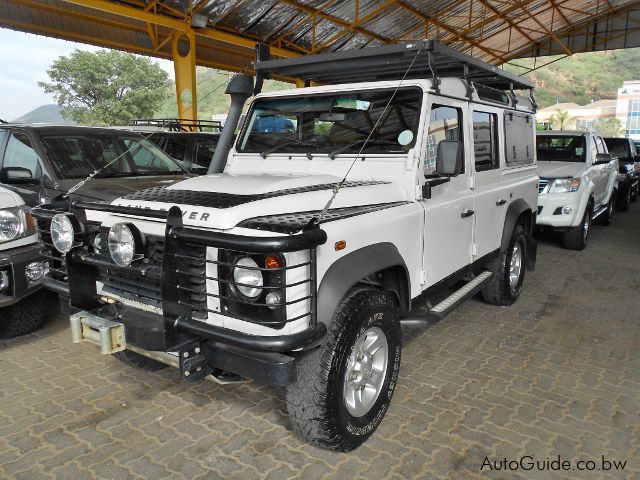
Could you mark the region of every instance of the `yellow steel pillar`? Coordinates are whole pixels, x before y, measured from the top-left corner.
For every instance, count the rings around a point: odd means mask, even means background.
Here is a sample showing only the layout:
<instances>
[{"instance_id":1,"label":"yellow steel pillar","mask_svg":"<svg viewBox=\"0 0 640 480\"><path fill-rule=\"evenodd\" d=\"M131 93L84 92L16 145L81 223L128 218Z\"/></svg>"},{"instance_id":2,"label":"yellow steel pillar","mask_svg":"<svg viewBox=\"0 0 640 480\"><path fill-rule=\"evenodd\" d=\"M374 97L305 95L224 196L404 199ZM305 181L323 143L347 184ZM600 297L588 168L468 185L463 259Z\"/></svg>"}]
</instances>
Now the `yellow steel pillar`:
<instances>
[{"instance_id":1,"label":"yellow steel pillar","mask_svg":"<svg viewBox=\"0 0 640 480\"><path fill-rule=\"evenodd\" d=\"M177 31L172 34L172 46L178 109L179 118L189 120L197 120L197 102L196 69L195 34L192 29L188 31Z\"/></svg>"}]
</instances>

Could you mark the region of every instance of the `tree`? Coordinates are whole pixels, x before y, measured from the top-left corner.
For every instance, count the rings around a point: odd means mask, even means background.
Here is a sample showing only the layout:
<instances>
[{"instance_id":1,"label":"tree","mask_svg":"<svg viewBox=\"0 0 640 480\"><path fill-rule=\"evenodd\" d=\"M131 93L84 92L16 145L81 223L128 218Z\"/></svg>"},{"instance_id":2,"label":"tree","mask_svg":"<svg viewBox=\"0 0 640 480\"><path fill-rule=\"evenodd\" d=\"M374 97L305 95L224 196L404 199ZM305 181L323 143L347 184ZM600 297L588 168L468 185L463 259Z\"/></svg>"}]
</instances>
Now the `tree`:
<instances>
[{"instance_id":1,"label":"tree","mask_svg":"<svg viewBox=\"0 0 640 480\"><path fill-rule=\"evenodd\" d=\"M606 137L620 137L624 136L624 130L621 122L617 117L613 117L608 119L600 121L594 124L594 128L595 132L601 136Z\"/></svg>"},{"instance_id":2,"label":"tree","mask_svg":"<svg viewBox=\"0 0 640 480\"><path fill-rule=\"evenodd\" d=\"M550 122L554 125L558 125L558 130L564 130L567 125L569 118L569 112L557 109L555 114L551 115Z\"/></svg>"},{"instance_id":3,"label":"tree","mask_svg":"<svg viewBox=\"0 0 640 480\"><path fill-rule=\"evenodd\" d=\"M63 117L84 125L127 125L132 118L151 117L159 107L166 93L166 88L169 83L168 74L155 63L146 58L116 51L103 50L94 53L76 50L69 57L62 56L55 60L47 72L51 82L39 82L39 86L47 93L52 94L60 106Z\"/></svg>"}]
</instances>

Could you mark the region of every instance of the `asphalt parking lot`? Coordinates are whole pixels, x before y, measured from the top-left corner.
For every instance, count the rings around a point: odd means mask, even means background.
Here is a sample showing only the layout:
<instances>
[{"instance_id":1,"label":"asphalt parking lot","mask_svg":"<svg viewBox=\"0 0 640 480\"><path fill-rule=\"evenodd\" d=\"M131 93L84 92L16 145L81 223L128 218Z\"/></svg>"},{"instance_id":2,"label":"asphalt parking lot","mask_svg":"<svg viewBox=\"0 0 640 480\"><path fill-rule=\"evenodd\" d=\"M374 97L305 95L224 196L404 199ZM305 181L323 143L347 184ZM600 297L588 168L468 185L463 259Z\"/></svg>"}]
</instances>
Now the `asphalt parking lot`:
<instances>
[{"instance_id":1,"label":"asphalt parking lot","mask_svg":"<svg viewBox=\"0 0 640 480\"><path fill-rule=\"evenodd\" d=\"M159 478L310 478L496 478L573 478L638 479L640 470L640 202L627 213L618 213L611 227L594 227L591 245L583 252L564 251L554 236L539 236L538 270L526 277L524 294L513 308L492 307L474 299L437 325L405 331L401 378L390 410L375 435L357 451L342 455L306 445L291 432L281 391L253 383L225 386L208 383L184 384L175 371L144 373L104 356L92 344L72 345L66 317L53 314L46 327L27 337L0 342L0 477L22 479ZM593 461L597 470L491 471L482 463L531 457L536 461L559 457L572 463ZM627 461L624 470L602 470L602 457L607 461Z\"/></svg>"}]
</instances>

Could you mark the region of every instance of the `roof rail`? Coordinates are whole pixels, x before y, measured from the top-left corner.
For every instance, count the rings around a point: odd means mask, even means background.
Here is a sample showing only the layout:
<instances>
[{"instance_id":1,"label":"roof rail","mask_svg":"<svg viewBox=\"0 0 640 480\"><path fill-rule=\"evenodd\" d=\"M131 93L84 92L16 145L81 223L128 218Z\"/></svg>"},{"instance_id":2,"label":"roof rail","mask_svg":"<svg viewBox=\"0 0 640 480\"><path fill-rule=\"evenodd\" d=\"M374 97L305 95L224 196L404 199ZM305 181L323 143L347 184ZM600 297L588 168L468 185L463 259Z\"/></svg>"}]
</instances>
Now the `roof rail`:
<instances>
[{"instance_id":1,"label":"roof rail","mask_svg":"<svg viewBox=\"0 0 640 480\"><path fill-rule=\"evenodd\" d=\"M307 85L312 81L321 84L330 84L396 80L403 78L415 56L419 55L406 78L435 79L434 85L438 85L439 77L455 77L504 91L519 90L531 90L536 86L533 82L446 46L434 40L426 40L409 43L350 50L284 59L256 61L253 65L259 78L269 78L274 74L283 77L302 79Z\"/></svg>"},{"instance_id":2,"label":"roof rail","mask_svg":"<svg viewBox=\"0 0 640 480\"><path fill-rule=\"evenodd\" d=\"M222 125L220 121L206 120L199 120L162 118L160 119L134 119L129 122L129 126L134 126L157 127L176 132L188 132L195 131L206 132L204 131L219 132L222 130Z\"/></svg>"}]
</instances>

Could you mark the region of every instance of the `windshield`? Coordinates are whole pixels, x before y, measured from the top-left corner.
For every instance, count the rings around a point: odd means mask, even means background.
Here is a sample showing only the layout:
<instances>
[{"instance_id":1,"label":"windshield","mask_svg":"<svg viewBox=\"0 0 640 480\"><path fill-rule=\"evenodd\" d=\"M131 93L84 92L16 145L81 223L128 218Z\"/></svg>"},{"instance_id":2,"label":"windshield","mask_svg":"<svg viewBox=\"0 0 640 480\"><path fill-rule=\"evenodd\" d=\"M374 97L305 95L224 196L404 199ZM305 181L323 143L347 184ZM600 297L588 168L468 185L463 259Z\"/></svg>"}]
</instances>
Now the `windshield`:
<instances>
[{"instance_id":1,"label":"windshield","mask_svg":"<svg viewBox=\"0 0 640 480\"><path fill-rule=\"evenodd\" d=\"M548 135L539 135L536 137L537 151L537 161L586 162L586 140L584 136L557 135L558 136Z\"/></svg>"},{"instance_id":2,"label":"windshield","mask_svg":"<svg viewBox=\"0 0 640 480\"><path fill-rule=\"evenodd\" d=\"M418 87L400 88L394 96L394 89L334 93L314 95L259 99L254 102L248 121L238 144L238 152L261 153L265 157L272 153L329 154L333 156L359 152L374 126L380 120L364 149L363 153L405 153L415 145L422 99L422 92Z\"/></svg>"},{"instance_id":3,"label":"windshield","mask_svg":"<svg viewBox=\"0 0 640 480\"><path fill-rule=\"evenodd\" d=\"M613 139L615 138L609 138L604 140L612 157L617 157L621 160L630 160L633 158L631 156L629 140L625 138Z\"/></svg>"},{"instance_id":4,"label":"windshield","mask_svg":"<svg viewBox=\"0 0 640 480\"><path fill-rule=\"evenodd\" d=\"M125 136L89 133L80 134L45 134L41 136L41 142L46 152L57 178L62 179L82 179L113 162L98 174L97 178L114 177L132 177L146 175L160 175L181 174L185 172L178 164L151 142L140 136Z\"/></svg>"}]
</instances>

